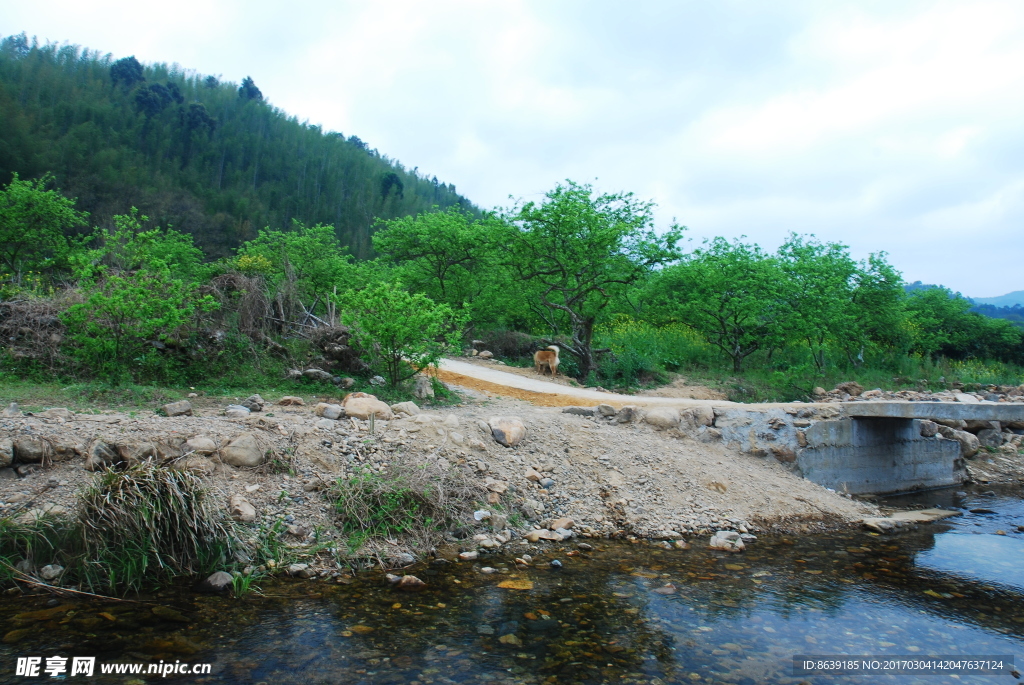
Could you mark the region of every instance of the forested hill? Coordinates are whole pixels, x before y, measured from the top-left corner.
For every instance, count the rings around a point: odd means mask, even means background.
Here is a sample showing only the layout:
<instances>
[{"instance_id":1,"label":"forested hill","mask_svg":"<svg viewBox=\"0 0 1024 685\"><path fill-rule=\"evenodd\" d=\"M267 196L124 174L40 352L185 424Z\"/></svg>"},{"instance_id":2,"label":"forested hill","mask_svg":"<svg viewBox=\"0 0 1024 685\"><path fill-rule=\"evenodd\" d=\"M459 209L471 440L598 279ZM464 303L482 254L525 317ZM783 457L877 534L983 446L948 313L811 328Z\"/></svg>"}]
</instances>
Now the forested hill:
<instances>
[{"instance_id":1,"label":"forested hill","mask_svg":"<svg viewBox=\"0 0 1024 685\"><path fill-rule=\"evenodd\" d=\"M443 208L457 204L474 209L453 187L410 171L357 139L300 122L267 103L257 85L247 78L239 85L160 64L143 67L133 58L119 59L72 45L39 45L20 34L0 40L0 185L10 181L13 173L32 179L51 171L63 192L78 199L78 208L91 213L90 224L102 225L134 206L157 222L192 234L210 257L223 255L264 227L285 228L295 219L307 224L330 224L355 255L365 257L371 252L370 233L374 220L415 214L436 205Z\"/></svg>"}]
</instances>

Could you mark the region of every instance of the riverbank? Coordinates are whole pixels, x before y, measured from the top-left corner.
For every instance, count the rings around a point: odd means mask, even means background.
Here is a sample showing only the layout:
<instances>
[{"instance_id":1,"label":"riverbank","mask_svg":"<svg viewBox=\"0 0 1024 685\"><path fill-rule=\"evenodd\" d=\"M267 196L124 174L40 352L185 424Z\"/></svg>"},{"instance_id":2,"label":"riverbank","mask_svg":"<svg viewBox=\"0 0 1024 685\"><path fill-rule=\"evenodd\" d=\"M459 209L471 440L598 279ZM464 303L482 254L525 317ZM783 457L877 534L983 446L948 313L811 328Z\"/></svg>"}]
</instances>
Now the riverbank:
<instances>
[{"instance_id":1,"label":"riverbank","mask_svg":"<svg viewBox=\"0 0 1024 685\"><path fill-rule=\"evenodd\" d=\"M18 453L13 467L0 470L0 517L71 516L80 493L108 459L129 463L151 459L199 475L218 505L229 511L244 529L276 529L286 549L299 550L313 546L320 552L301 570L305 576L328 570L349 551L351 540L336 515L332 484L371 474L381 479L398 466L425 465L450 470L477 491L480 521L472 516L442 533L455 552L516 550L526 536L557 541L568 535L589 538L636 536L670 541L709 537L715 530L732 530L748 536L767 530L806 532L850 525L877 512L874 506L846 498L794 475L774 459L743 454L676 430L658 430L648 423L578 415L514 400L476 395L458 406L429 411L405 404L408 414L376 415L373 421L346 416L335 420L314 397L291 399L270 397L247 412L193 399L190 415L162 416L152 412L75 413L62 409L0 417L0 441L10 439ZM372 553L389 565L403 566L426 552L394 539L373 544ZM497 443L489 422L495 417L520 418L526 431L513 449Z\"/></svg>"}]
</instances>

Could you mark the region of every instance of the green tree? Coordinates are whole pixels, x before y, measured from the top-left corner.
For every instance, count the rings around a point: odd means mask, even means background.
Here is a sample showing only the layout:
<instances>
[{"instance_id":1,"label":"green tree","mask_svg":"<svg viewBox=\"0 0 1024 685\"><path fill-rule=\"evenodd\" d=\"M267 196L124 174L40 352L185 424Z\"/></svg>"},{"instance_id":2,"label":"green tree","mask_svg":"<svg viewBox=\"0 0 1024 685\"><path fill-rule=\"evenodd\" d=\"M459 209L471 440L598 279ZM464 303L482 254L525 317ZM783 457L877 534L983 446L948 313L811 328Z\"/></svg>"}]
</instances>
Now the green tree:
<instances>
[{"instance_id":1,"label":"green tree","mask_svg":"<svg viewBox=\"0 0 1024 685\"><path fill-rule=\"evenodd\" d=\"M243 79L243 80L241 85L238 90L239 95L242 99L247 101L254 100L262 102L263 98L263 94L255 84L252 78L248 76Z\"/></svg>"},{"instance_id":2,"label":"green tree","mask_svg":"<svg viewBox=\"0 0 1024 685\"><path fill-rule=\"evenodd\" d=\"M819 371L824 370L826 350L835 342L853 333L856 326L855 311L851 305L859 267L849 254L847 246L837 243L825 243L792 234L778 250L779 265L787 282L787 299L788 311L785 317L789 335L805 342Z\"/></svg>"},{"instance_id":3,"label":"green tree","mask_svg":"<svg viewBox=\"0 0 1024 685\"><path fill-rule=\"evenodd\" d=\"M65 232L76 227L84 225L87 214L74 209L76 201L65 197L56 189L45 189L54 180L50 174L36 180L21 180L16 172L10 183L0 191L0 258L6 266L10 268L19 282L23 271L30 267L38 268L48 265L53 258L63 256L69 247Z\"/></svg>"},{"instance_id":4,"label":"green tree","mask_svg":"<svg viewBox=\"0 0 1024 685\"><path fill-rule=\"evenodd\" d=\"M638 201L629 193L595 195L591 186L568 181L548 193L542 203L528 202L505 213L504 219L516 230L508 232L508 244L500 246L505 255L505 266L537 297L535 310L547 323L552 333L557 333L562 323L567 324L572 342L562 345L577 361L580 377L585 378L596 366L593 338L595 325L608 316L608 304L620 293L645 277L656 266L671 262L682 256L677 247L684 228L674 225L660 236L653 229L653 203Z\"/></svg>"},{"instance_id":5,"label":"green tree","mask_svg":"<svg viewBox=\"0 0 1024 685\"><path fill-rule=\"evenodd\" d=\"M789 312L787 280L777 258L764 252L758 245L715 238L690 254L682 263L666 268L651 281L647 291L653 317L663 323L683 323L703 334L707 340L731 359L734 372L742 371L744 360L755 352L780 346L784 343Z\"/></svg>"},{"instance_id":6,"label":"green tree","mask_svg":"<svg viewBox=\"0 0 1024 685\"><path fill-rule=\"evenodd\" d=\"M110 67L110 75L111 79L115 85L120 83L126 90L130 90L134 85L145 80L143 67L134 56L130 56L118 60Z\"/></svg>"},{"instance_id":7,"label":"green tree","mask_svg":"<svg viewBox=\"0 0 1024 685\"><path fill-rule=\"evenodd\" d=\"M359 291L350 290L339 296L338 303L342 313L342 321L351 327L353 336L365 360L371 368L385 376L393 388L422 369L437 363L443 355L459 346L465 319L446 304L434 302L421 294L411 294L396 283L380 283L370 288Z\"/></svg>"},{"instance_id":8,"label":"green tree","mask_svg":"<svg viewBox=\"0 0 1024 685\"><path fill-rule=\"evenodd\" d=\"M998 359L1003 361L1019 363L1024 362L1024 342L1021 331L1007 321L1000 319L991 319L970 311L971 302L945 288L936 287L914 291L907 299L907 308L913 333L913 351L934 357L941 356L956 359Z\"/></svg>"},{"instance_id":9,"label":"green tree","mask_svg":"<svg viewBox=\"0 0 1024 685\"><path fill-rule=\"evenodd\" d=\"M194 245L192 236L167 228L144 229L150 219L132 206L128 214L113 216L113 228L95 228L91 237L94 247L80 252L73 256L77 275L88 277L109 267L118 272L128 272L143 269L159 270L166 269L171 276L190 282L198 282L204 255L202 251Z\"/></svg>"},{"instance_id":10,"label":"green tree","mask_svg":"<svg viewBox=\"0 0 1024 685\"><path fill-rule=\"evenodd\" d=\"M352 257L338 239L333 226L325 225L306 226L300 222L294 220L290 231L262 230L256 239L244 243L237 251L239 257L263 257L272 265L268 274L272 286L279 291L294 291L310 312L316 308L318 303L326 305L330 293L338 286L350 282L354 272L351 262Z\"/></svg>"}]
</instances>

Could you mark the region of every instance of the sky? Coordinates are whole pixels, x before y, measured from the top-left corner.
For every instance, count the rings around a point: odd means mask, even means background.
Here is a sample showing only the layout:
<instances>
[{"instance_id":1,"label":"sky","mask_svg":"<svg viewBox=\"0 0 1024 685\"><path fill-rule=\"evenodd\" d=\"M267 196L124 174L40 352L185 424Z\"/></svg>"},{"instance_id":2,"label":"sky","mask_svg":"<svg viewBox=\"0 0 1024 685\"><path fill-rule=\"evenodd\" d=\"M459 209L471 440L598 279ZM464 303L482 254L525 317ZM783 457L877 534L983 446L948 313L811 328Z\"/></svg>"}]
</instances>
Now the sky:
<instances>
[{"instance_id":1,"label":"sky","mask_svg":"<svg viewBox=\"0 0 1024 685\"><path fill-rule=\"evenodd\" d=\"M27 33L44 41L67 42L147 63L165 62L237 82L249 75L271 103L302 120L360 138L389 157L449 183L481 208L508 207L518 200L537 200L565 178L592 184L600 192L628 191L657 204L658 225L685 224L694 247L709 236L743 237L774 250L791 231L849 245L856 259L884 250L906 280L940 283L971 297L991 297L1024 288L1024 13L1020 0L943 2L660 0L411 1L381 0L375 2L184 0L171 4L117 0L8 2L0 14L0 34Z\"/></svg>"}]
</instances>

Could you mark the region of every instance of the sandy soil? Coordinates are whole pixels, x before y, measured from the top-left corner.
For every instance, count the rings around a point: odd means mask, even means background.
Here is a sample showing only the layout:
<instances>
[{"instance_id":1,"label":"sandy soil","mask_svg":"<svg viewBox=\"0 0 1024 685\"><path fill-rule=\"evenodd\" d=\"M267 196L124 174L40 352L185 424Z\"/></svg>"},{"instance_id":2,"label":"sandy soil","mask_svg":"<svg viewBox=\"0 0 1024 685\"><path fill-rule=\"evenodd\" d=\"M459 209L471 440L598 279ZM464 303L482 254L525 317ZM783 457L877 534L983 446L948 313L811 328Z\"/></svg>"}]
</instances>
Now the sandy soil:
<instances>
[{"instance_id":1,"label":"sandy soil","mask_svg":"<svg viewBox=\"0 0 1024 685\"><path fill-rule=\"evenodd\" d=\"M73 510L76 492L92 480L82 457L93 439L130 448L154 443L179 449L187 438L205 435L221 445L244 431L254 434L262 447L290 466L291 474L276 471L270 464L251 469L231 467L212 458L190 458L190 467L202 475L225 506L232 495L242 495L256 507L258 524L283 519L294 527L297 542L320 526L328 537L335 534L332 511L324 490L328 484L360 467L381 469L394 460L442 460L483 485L499 483L501 506L521 516L518 534L563 515L574 519L577 531L586 535L634 534L667 539L705 535L716 529L757 530L773 526L801 530L849 523L876 513L874 507L842 497L789 472L775 460L735 453L716 443L703 443L674 430L658 431L643 423L620 424L604 419L563 413L558 407L538 406L517 399L488 397L476 391L462 406L425 411L421 416L376 422L372 434L368 422L347 418L324 424L310 406L294 407L271 406L244 419L229 419L216 406L196 410L197 416L166 417L154 415L78 414L65 418L35 415L0 419L0 439L30 435L46 439L64 459L17 478L11 469L0 469L0 515L58 507ZM527 436L514 450L495 443L484 421L495 416L519 416L527 427ZM530 468L555 482L546 489L526 478Z\"/></svg>"}]
</instances>

